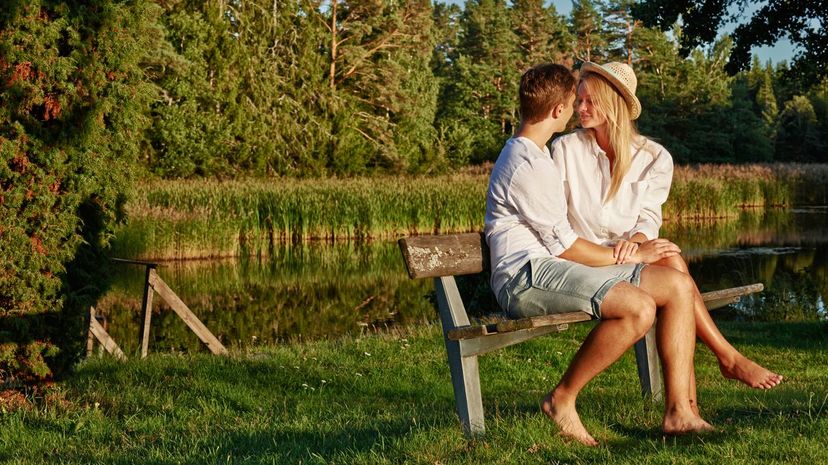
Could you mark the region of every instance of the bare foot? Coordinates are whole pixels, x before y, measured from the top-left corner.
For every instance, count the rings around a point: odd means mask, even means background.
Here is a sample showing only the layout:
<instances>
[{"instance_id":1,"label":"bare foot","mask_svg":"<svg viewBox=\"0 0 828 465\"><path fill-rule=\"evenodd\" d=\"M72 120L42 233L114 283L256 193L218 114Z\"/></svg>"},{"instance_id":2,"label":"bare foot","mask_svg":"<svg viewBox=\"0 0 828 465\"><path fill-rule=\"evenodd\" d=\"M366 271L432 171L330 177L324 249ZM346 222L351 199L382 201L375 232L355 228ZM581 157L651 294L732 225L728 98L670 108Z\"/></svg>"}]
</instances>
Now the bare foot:
<instances>
[{"instance_id":1,"label":"bare foot","mask_svg":"<svg viewBox=\"0 0 828 465\"><path fill-rule=\"evenodd\" d=\"M543 400L541 404L541 410L551 419L557 424L564 436L570 437L588 446L597 447L599 444L588 432L583 425L575 408L574 403L570 405L556 403L551 391Z\"/></svg>"},{"instance_id":2,"label":"bare foot","mask_svg":"<svg viewBox=\"0 0 828 465\"><path fill-rule=\"evenodd\" d=\"M687 412L680 414L673 412L665 415L662 426L662 430L665 434L672 435L679 435L693 433L715 432L715 428L700 417L691 412Z\"/></svg>"},{"instance_id":3,"label":"bare foot","mask_svg":"<svg viewBox=\"0 0 828 465\"><path fill-rule=\"evenodd\" d=\"M769 389L774 387L781 383L783 376L772 372L743 356L740 353L732 364L726 364L719 360L720 370L723 376L730 379L735 379L753 388L760 389Z\"/></svg>"}]
</instances>

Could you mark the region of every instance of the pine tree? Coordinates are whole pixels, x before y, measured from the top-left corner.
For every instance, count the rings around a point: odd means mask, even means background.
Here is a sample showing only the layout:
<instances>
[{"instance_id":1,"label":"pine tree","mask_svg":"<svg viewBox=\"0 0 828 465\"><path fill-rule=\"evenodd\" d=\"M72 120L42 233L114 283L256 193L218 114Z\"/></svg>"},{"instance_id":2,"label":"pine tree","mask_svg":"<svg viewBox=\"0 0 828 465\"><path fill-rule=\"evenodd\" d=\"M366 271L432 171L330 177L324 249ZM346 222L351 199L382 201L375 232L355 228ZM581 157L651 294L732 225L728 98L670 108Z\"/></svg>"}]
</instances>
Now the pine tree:
<instances>
[{"instance_id":1,"label":"pine tree","mask_svg":"<svg viewBox=\"0 0 828 465\"><path fill-rule=\"evenodd\" d=\"M820 138L820 133L816 113L809 99L805 96L798 95L786 102L779 116L779 128L776 143L776 161L813 162L818 161L825 162L826 141Z\"/></svg>"},{"instance_id":2,"label":"pine tree","mask_svg":"<svg viewBox=\"0 0 828 465\"><path fill-rule=\"evenodd\" d=\"M564 18L558 14L554 6L544 6L544 0L514 0L511 9L513 29L517 35L518 45L517 66L519 70L524 71L530 67L545 62L552 62L572 65L568 47L572 40Z\"/></svg>"},{"instance_id":3,"label":"pine tree","mask_svg":"<svg viewBox=\"0 0 828 465\"><path fill-rule=\"evenodd\" d=\"M453 64L451 79L441 91L442 107L438 116L438 130L444 145L449 144L444 150L452 151L451 158L458 163L463 163L467 160L478 162L495 159L505 139L509 137L518 121L517 108L517 94L519 78L517 36L512 29L507 6L505 0L474 0L467 3L461 19L461 35L458 46L458 57ZM466 142L462 142L464 138L471 138Z\"/></svg>"},{"instance_id":4,"label":"pine tree","mask_svg":"<svg viewBox=\"0 0 828 465\"><path fill-rule=\"evenodd\" d=\"M606 39L608 60L624 62L631 66L637 61L637 33L643 26L642 22L632 17L631 7L635 2L631 0L612 0L603 5L603 29Z\"/></svg>"},{"instance_id":5,"label":"pine tree","mask_svg":"<svg viewBox=\"0 0 828 465\"><path fill-rule=\"evenodd\" d=\"M600 2L593 0L573 0L573 6L571 14L572 31L575 41L573 46L575 59L580 62L595 61L593 62L606 62L606 50L607 42L603 34L602 25L603 19L600 12Z\"/></svg>"},{"instance_id":6,"label":"pine tree","mask_svg":"<svg viewBox=\"0 0 828 465\"><path fill-rule=\"evenodd\" d=\"M436 134L431 126L436 108L437 83L429 64L435 42L433 30L433 13L429 0L398 2L389 0L332 0L329 14L330 50L329 86L339 103L335 110L330 165L335 172L357 172L373 167L396 171L411 169L421 160L430 159Z\"/></svg>"}]
</instances>

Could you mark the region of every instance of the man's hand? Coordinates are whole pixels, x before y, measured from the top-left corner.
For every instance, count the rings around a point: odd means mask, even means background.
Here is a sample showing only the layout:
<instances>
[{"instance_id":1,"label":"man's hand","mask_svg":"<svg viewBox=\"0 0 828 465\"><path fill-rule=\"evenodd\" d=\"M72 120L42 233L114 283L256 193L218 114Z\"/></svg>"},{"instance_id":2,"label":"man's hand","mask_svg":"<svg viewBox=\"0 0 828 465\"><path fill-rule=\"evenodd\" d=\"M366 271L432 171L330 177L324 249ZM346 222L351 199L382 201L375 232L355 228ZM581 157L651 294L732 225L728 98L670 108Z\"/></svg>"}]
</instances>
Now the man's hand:
<instances>
[{"instance_id":1,"label":"man's hand","mask_svg":"<svg viewBox=\"0 0 828 465\"><path fill-rule=\"evenodd\" d=\"M615 245L613 251L613 256L616 260L615 264L620 264L627 263L639 248L639 243L621 239Z\"/></svg>"},{"instance_id":2,"label":"man's hand","mask_svg":"<svg viewBox=\"0 0 828 465\"><path fill-rule=\"evenodd\" d=\"M629 257L629 262L636 263L643 263L650 264L665 258L674 256L681 253L679 247L667 239L658 238L644 242L640 245L635 253Z\"/></svg>"}]
</instances>

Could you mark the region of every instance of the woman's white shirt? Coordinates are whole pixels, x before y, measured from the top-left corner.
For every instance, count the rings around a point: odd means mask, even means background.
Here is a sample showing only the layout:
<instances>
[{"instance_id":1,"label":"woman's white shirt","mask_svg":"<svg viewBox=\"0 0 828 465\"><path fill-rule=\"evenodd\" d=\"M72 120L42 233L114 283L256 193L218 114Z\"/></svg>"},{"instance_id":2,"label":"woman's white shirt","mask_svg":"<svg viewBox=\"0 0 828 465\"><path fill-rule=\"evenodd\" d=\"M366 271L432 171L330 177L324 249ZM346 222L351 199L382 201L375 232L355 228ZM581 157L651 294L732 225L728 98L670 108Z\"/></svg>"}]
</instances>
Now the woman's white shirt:
<instances>
[{"instance_id":1,"label":"woman's white shirt","mask_svg":"<svg viewBox=\"0 0 828 465\"><path fill-rule=\"evenodd\" d=\"M601 245L612 245L620 239L628 239L638 232L642 233L649 239L657 238L663 220L662 207L668 196L672 180L673 168L672 157L663 146L647 139L644 147L631 147L632 158L631 166L615 196L610 201L604 201L611 184L610 164L605 152L600 148L589 130L580 130L556 139L551 144L553 160L563 181L565 194L567 198L568 216L572 228L579 237Z\"/></svg>"}]
</instances>

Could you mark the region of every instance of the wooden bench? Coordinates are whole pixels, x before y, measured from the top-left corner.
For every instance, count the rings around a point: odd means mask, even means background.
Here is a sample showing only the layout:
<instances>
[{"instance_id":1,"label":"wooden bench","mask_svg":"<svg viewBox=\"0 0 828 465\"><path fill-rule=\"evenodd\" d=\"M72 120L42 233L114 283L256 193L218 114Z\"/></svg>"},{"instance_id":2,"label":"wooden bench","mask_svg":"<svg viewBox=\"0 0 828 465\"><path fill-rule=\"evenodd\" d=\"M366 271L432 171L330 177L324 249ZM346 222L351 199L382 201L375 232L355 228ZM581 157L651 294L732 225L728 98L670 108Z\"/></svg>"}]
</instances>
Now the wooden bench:
<instances>
[{"instance_id":1,"label":"wooden bench","mask_svg":"<svg viewBox=\"0 0 828 465\"><path fill-rule=\"evenodd\" d=\"M483 273L489 269L489 258L484 236L480 233L420 236L400 239L399 243L410 278L434 278L438 305L457 409L464 433L468 437L482 435L485 431L477 356L547 334L566 330L569 324L588 321L592 318L584 312L561 313L515 320L506 319L502 314L489 316L480 321L471 322L453 276ZM655 327L634 346L642 392L656 400L660 400L662 391L661 370L655 343ZM701 294L709 310L738 302L741 296L762 291L762 283Z\"/></svg>"}]
</instances>

